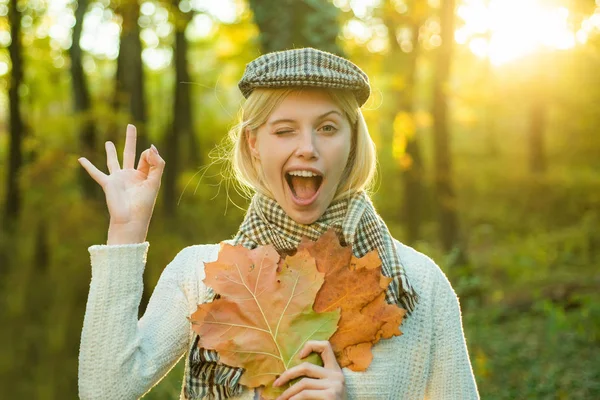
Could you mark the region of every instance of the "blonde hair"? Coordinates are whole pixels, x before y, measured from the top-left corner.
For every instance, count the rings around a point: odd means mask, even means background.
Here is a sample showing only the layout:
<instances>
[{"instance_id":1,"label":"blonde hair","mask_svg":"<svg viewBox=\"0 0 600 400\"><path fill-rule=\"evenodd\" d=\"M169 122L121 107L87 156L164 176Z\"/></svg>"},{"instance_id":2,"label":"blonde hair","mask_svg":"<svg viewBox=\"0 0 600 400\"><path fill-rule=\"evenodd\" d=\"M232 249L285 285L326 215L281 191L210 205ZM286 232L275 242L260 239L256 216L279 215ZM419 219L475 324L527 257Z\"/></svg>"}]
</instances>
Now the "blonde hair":
<instances>
[{"instance_id":1,"label":"blonde hair","mask_svg":"<svg viewBox=\"0 0 600 400\"><path fill-rule=\"evenodd\" d=\"M301 91L303 87L288 87L286 88L257 88L249 96L239 111L239 122L229 130L229 158L233 174L242 187L242 191L250 197L256 191L272 198L272 194L261 178L258 166L251 154L246 134L248 130L254 132L267 121L272 112L289 94ZM354 94L350 90L333 89L325 88L324 90L329 94L334 102L342 109L352 128L352 141L350 153L347 164L332 202L361 190L370 190L373 184L377 167L377 162L375 146L370 136L363 116Z\"/></svg>"}]
</instances>

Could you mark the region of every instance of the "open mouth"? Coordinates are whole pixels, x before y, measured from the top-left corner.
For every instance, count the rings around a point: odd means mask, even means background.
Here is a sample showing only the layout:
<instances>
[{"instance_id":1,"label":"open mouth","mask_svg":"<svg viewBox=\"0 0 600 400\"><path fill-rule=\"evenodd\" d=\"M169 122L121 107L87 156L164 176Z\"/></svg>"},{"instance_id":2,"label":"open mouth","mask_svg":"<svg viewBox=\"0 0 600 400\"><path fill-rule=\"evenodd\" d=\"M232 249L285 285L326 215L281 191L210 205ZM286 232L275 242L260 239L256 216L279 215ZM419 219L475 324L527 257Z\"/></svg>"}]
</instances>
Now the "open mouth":
<instances>
[{"instance_id":1,"label":"open mouth","mask_svg":"<svg viewBox=\"0 0 600 400\"><path fill-rule=\"evenodd\" d=\"M294 199L298 204L305 205L312 203L316 198L323 181L323 177L321 175L307 171L292 171L285 174L285 177Z\"/></svg>"}]
</instances>

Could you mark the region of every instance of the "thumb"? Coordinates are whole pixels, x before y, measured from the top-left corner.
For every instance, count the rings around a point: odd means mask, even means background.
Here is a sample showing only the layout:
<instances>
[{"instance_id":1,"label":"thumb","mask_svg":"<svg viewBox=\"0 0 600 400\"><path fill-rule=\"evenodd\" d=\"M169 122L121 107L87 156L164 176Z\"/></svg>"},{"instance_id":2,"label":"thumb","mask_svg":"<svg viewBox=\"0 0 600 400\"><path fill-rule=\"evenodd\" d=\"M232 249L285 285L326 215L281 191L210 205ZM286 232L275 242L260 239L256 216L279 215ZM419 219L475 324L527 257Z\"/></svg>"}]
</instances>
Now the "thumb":
<instances>
[{"instance_id":1,"label":"thumb","mask_svg":"<svg viewBox=\"0 0 600 400\"><path fill-rule=\"evenodd\" d=\"M323 362L323 367L327 369L338 370L340 369L339 365L336 359L335 354L329 341L323 340L325 341L307 341L302 349L299 354L300 358L304 358L313 352L320 354L321 358Z\"/></svg>"}]
</instances>

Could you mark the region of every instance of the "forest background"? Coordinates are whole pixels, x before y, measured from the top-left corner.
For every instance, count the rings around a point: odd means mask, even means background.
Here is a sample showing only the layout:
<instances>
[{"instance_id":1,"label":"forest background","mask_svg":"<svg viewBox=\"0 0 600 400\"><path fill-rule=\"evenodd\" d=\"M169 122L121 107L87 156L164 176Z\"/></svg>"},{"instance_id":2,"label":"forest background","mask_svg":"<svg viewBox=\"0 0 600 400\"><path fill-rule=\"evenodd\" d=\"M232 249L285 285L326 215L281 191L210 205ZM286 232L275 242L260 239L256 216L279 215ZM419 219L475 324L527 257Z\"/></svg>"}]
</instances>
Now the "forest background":
<instances>
[{"instance_id":1,"label":"forest background","mask_svg":"<svg viewBox=\"0 0 600 400\"><path fill-rule=\"evenodd\" d=\"M149 251L140 316L165 265L185 246L228 240L236 231L248 202L235 188L215 150L234 123L242 98L236 86L247 62L267 51L311 46L349 57L368 73L374 90L363 111L379 153L379 178L373 201L395 237L432 257L446 273L460 298L468 347L481 396L486 399L600 398L600 134L600 1L586 0L172 0L83 0L0 0L0 344L0 392L4 398L64 399L77 397L77 357L90 276L88 246L106 243L108 216L102 191L76 161L82 155L105 171L104 141L113 140L121 156L127 122L138 125L138 154L154 142L167 164L148 237ZM182 384L182 360L146 398L177 398Z\"/></svg>"}]
</instances>

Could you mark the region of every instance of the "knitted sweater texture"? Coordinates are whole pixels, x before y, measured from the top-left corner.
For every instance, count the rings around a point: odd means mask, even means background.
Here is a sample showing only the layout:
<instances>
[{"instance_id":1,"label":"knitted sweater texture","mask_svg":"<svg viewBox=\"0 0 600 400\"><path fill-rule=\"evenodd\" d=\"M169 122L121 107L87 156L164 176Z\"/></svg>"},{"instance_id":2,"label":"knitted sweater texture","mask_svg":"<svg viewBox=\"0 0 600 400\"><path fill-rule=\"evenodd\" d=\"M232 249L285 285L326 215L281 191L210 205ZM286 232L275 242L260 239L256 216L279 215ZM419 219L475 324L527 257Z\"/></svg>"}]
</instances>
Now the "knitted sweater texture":
<instances>
[{"instance_id":1,"label":"knitted sweater texture","mask_svg":"<svg viewBox=\"0 0 600 400\"><path fill-rule=\"evenodd\" d=\"M136 399L142 396L161 380L188 350L194 335L188 317L208 298L204 282L204 263L216 260L219 248L218 244L189 246L180 251L163 271L142 318L138 320L138 309L143 289L143 274L149 247L149 242L136 244L116 245L93 245L88 248L91 258L92 276L81 338L79 358L79 394L82 399ZM359 373L343 368L348 399L368 400L373 399L479 399L478 393L468 354L462 325L459 301L446 276L430 258L395 240L399 255L409 280L420 297L414 313L402 323L402 336L382 340L373 347L374 358L367 371ZM237 399L254 399L254 389L247 389Z\"/></svg>"}]
</instances>

